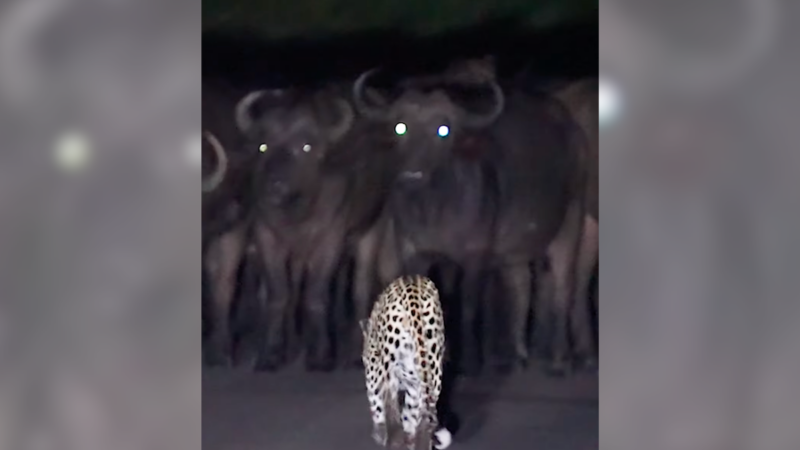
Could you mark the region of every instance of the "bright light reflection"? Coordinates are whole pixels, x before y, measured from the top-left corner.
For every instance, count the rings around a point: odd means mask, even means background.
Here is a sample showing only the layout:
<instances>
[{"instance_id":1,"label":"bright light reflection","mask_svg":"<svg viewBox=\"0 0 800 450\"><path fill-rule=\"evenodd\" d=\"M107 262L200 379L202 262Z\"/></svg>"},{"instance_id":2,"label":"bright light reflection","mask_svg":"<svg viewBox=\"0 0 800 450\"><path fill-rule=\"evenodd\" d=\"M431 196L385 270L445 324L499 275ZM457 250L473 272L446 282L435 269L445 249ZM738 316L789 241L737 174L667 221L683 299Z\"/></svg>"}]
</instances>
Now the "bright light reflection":
<instances>
[{"instance_id":1,"label":"bright light reflection","mask_svg":"<svg viewBox=\"0 0 800 450\"><path fill-rule=\"evenodd\" d=\"M401 122L396 124L395 129L396 134L401 135L405 134L407 130L407 125Z\"/></svg>"},{"instance_id":2,"label":"bright light reflection","mask_svg":"<svg viewBox=\"0 0 800 450\"><path fill-rule=\"evenodd\" d=\"M262 143L259 147L259 151L262 152L266 152L268 148L268 146L267 145Z\"/></svg>"},{"instance_id":3,"label":"bright light reflection","mask_svg":"<svg viewBox=\"0 0 800 450\"><path fill-rule=\"evenodd\" d=\"M620 113L622 100L620 91L615 84L605 79L601 78L599 80L599 102L598 106L599 122L601 126L610 124L617 119Z\"/></svg>"},{"instance_id":4,"label":"bright light reflection","mask_svg":"<svg viewBox=\"0 0 800 450\"><path fill-rule=\"evenodd\" d=\"M71 131L63 134L57 139L54 145L54 155L55 161L62 169L73 172L82 169L88 164L91 154L91 147L87 137L81 133L76 131Z\"/></svg>"},{"instance_id":5,"label":"bright light reflection","mask_svg":"<svg viewBox=\"0 0 800 450\"><path fill-rule=\"evenodd\" d=\"M447 126L443 125L438 128L438 135L442 137L449 135L449 129Z\"/></svg>"}]
</instances>

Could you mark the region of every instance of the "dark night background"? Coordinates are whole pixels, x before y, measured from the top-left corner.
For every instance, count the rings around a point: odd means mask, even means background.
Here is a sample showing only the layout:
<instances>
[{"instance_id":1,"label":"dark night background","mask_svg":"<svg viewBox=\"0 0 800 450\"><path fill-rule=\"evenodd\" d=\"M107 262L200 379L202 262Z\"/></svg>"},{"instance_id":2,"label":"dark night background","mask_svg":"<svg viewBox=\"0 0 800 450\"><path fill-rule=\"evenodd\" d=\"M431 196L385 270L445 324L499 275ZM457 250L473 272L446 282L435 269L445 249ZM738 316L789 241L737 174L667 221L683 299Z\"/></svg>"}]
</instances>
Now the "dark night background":
<instances>
[{"instance_id":1,"label":"dark night background","mask_svg":"<svg viewBox=\"0 0 800 450\"><path fill-rule=\"evenodd\" d=\"M598 64L598 5L596 0L532 1L403 1L346 2L342 0L294 1L239 1L203 0L203 76L237 77L239 82L256 86L306 83L324 79L351 78L361 71L376 65L415 70L430 70L445 65L452 57L480 57L490 53L497 56L499 76L512 76L525 68L543 76L571 77L596 75ZM271 73L270 78L265 80L265 72Z\"/></svg>"}]
</instances>

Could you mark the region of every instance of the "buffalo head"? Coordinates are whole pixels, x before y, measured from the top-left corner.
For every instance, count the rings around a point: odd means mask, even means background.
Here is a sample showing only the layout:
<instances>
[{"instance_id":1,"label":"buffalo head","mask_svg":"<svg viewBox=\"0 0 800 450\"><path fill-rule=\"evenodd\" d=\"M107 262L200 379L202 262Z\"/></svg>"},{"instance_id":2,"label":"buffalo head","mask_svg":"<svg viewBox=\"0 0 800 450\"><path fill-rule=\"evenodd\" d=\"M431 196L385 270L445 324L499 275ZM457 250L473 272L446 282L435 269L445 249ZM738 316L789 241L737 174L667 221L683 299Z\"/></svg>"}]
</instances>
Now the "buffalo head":
<instances>
[{"instance_id":1,"label":"buffalo head","mask_svg":"<svg viewBox=\"0 0 800 450\"><path fill-rule=\"evenodd\" d=\"M320 92L308 93L295 90L263 90L249 93L241 99L236 107L235 118L238 127L246 139L248 150L260 155L256 170L256 181L269 202L278 205L297 199L316 187L324 161L330 150L352 127L355 115L349 103L336 95Z\"/></svg>"},{"instance_id":2,"label":"buffalo head","mask_svg":"<svg viewBox=\"0 0 800 450\"><path fill-rule=\"evenodd\" d=\"M460 105L445 88L465 84L445 77L428 77L407 80L402 86L402 93L391 102L375 91L365 87L367 80L378 69L373 69L359 76L353 87L354 102L359 112L368 119L385 122L388 133L393 133L394 144L402 162L399 172L399 181L418 184L429 179L431 172L453 154L453 147L462 133L486 127L492 124L502 112L504 107L504 95L498 84L492 79L477 86L473 83L469 85L471 89L482 88L491 92L491 107L478 111Z\"/></svg>"}]
</instances>

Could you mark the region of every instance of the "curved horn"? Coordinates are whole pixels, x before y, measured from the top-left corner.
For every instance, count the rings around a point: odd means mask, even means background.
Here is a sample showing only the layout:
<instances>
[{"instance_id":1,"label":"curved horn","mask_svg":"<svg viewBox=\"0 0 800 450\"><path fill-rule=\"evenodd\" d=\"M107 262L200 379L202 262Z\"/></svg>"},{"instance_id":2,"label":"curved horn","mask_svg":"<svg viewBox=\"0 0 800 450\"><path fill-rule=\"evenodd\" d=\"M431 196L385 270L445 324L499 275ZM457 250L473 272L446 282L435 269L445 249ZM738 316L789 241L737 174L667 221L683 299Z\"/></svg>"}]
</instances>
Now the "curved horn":
<instances>
[{"instance_id":1,"label":"curved horn","mask_svg":"<svg viewBox=\"0 0 800 450\"><path fill-rule=\"evenodd\" d=\"M210 192L215 190L224 179L228 165L228 159L224 148L217 138L210 132L204 130L203 135L211 145L217 158L217 166L214 172L207 178L203 180L202 185L203 192Z\"/></svg>"},{"instance_id":2,"label":"curved horn","mask_svg":"<svg viewBox=\"0 0 800 450\"><path fill-rule=\"evenodd\" d=\"M356 108L359 112L361 114L369 118L379 120L384 120L388 119L388 112L378 107L367 104L364 98L364 86L368 78L380 69L378 68L374 68L360 75L353 85L353 98Z\"/></svg>"},{"instance_id":3,"label":"curved horn","mask_svg":"<svg viewBox=\"0 0 800 450\"><path fill-rule=\"evenodd\" d=\"M253 126L253 120L250 114L250 110L253 104L267 92L263 90L259 90L251 92L242 98L237 104L235 110L235 118L238 129L244 133L245 133Z\"/></svg>"},{"instance_id":4,"label":"curved horn","mask_svg":"<svg viewBox=\"0 0 800 450\"><path fill-rule=\"evenodd\" d=\"M335 142L342 138L350 129L354 122L355 114L350 104L342 98L336 98L335 103L341 114L340 115L341 119L328 130L328 135L331 142Z\"/></svg>"},{"instance_id":5,"label":"curved horn","mask_svg":"<svg viewBox=\"0 0 800 450\"><path fill-rule=\"evenodd\" d=\"M504 94L498 83L493 81L489 83L495 99L495 107L489 112L485 114L479 114L467 113L465 112L462 119L466 127L475 128L479 128L487 126L492 123L497 119L504 109L505 103L505 99Z\"/></svg>"}]
</instances>

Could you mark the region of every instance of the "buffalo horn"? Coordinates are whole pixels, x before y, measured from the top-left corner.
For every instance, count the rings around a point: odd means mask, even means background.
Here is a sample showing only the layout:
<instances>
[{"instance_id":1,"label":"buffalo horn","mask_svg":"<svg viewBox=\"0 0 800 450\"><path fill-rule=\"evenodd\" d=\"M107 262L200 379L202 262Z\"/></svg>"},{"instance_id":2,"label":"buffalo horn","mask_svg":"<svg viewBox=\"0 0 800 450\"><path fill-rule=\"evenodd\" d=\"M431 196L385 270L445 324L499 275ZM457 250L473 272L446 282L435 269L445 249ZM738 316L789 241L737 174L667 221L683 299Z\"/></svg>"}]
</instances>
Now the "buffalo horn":
<instances>
[{"instance_id":1,"label":"buffalo horn","mask_svg":"<svg viewBox=\"0 0 800 450\"><path fill-rule=\"evenodd\" d=\"M463 120L465 126L473 128L479 128L487 126L495 121L503 111L505 104L505 100L503 92L499 85L493 81L489 83L495 99L494 108L490 111L484 114L468 113L465 110Z\"/></svg>"},{"instance_id":2,"label":"buffalo horn","mask_svg":"<svg viewBox=\"0 0 800 450\"><path fill-rule=\"evenodd\" d=\"M253 120L250 111L253 104L267 92L263 90L257 90L249 93L240 100L235 109L235 118L238 129L245 133L253 126Z\"/></svg>"},{"instance_id":3,"label":"buffalo horn","mask_svg":"<svg viewBox=\"0 0 800 450\"><path fill-rule=\"evenodd\" d=\"M211 133L211 132L205 131L203 133L204 138L210 143L214 151L217 160L217 164L215 170L209 177L204 179L202 183L202 188L203 192L210 192L215 190L224 179L228 165L228 159L224 148L217 138Z\"/></svg>"},{"instance_id":4,"label":"buffalo horn","mask_svg":"<svg viewBox=\"0 0 800 450\"><path fill-rule=\"evenodd\" d=\"M328 130L330 142L335 142L342 138L350 129L352 126L355 118L355 114L352 108L348 102L341 98L335 98L335 104L340 112L339 116L340 120Z\"/></svg>"},{"instance_id":5,"label":"buffalo horn","mask_svg":"<svg viewBox=\"0 0 800 450\"><path fill-rule=\"evenodd\" d=\"M359 113L371 119L384 120L388 118L388 114L387 111L376 106L369 105L364 98L364 87L366 80L378 70L378 68L374 68L360 75L353 85L353 94L355 106Z\"/></svg>"}]
</instances>

